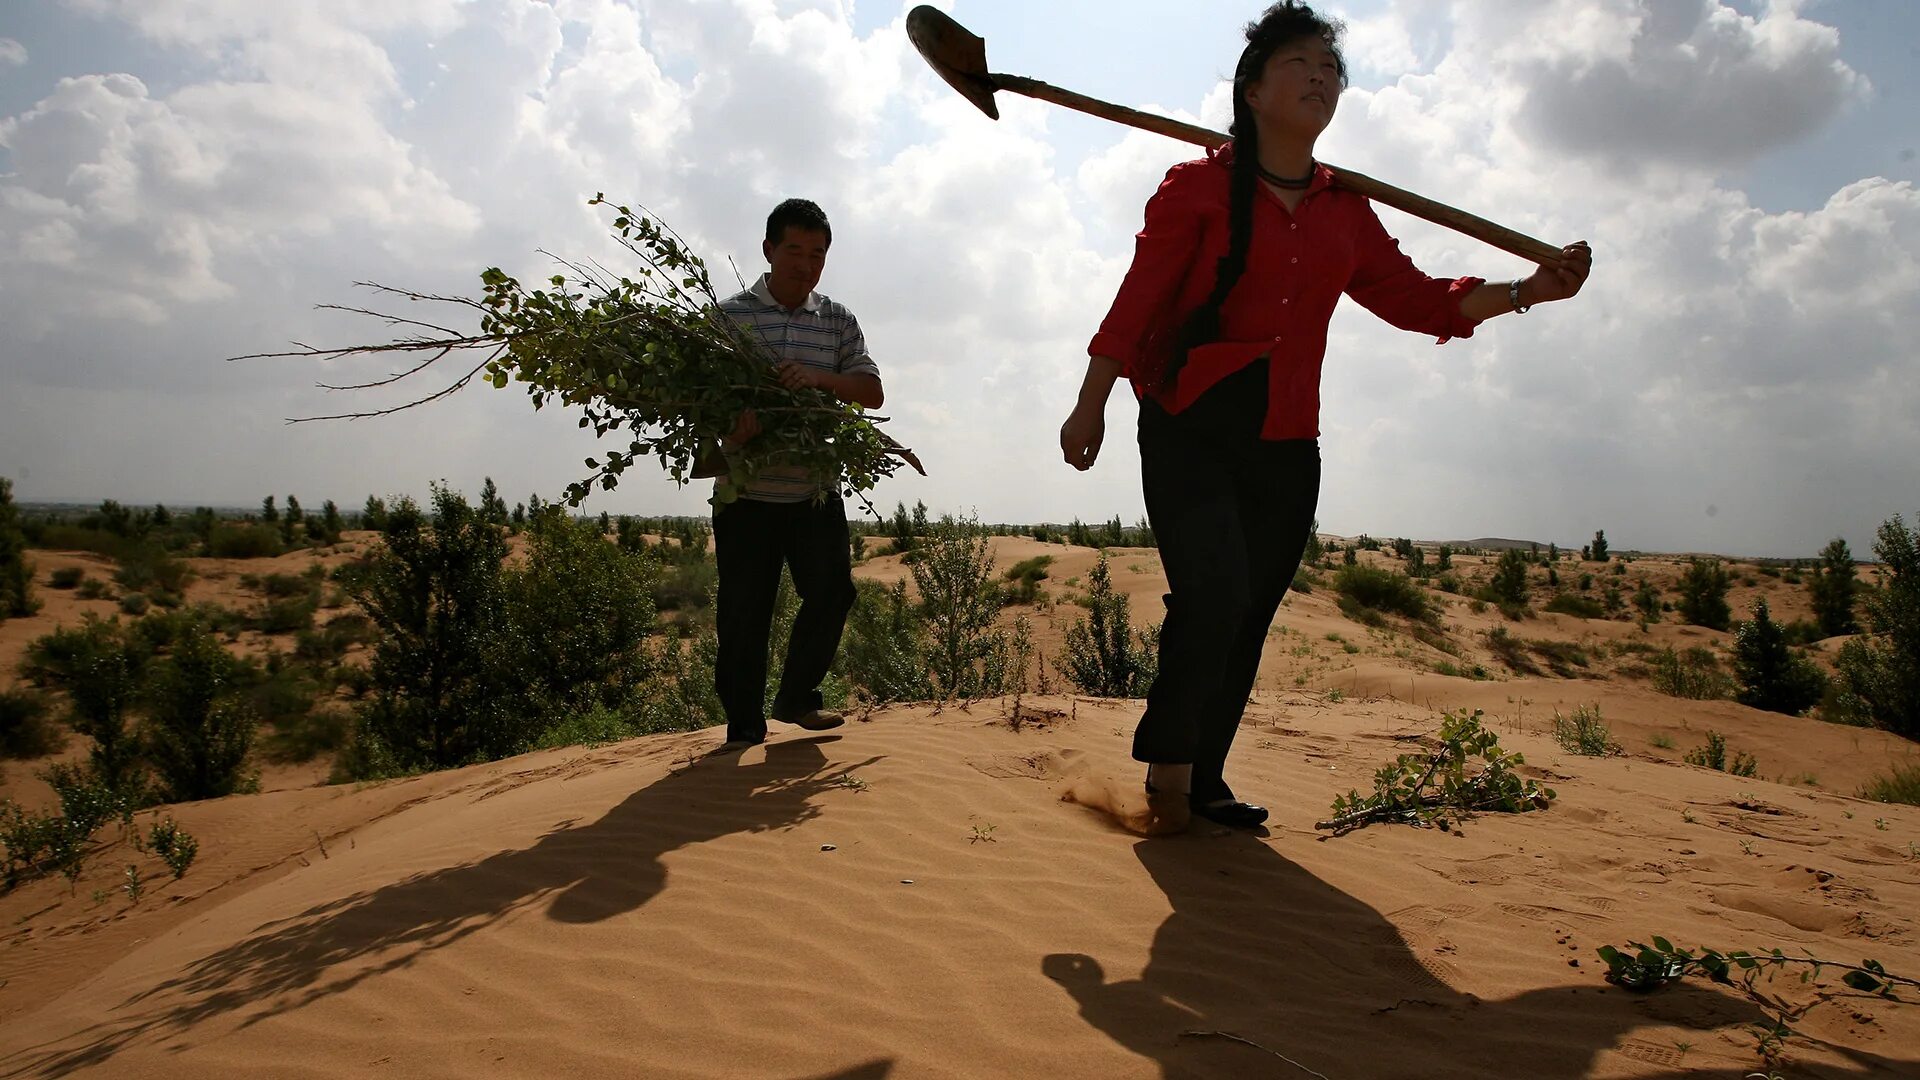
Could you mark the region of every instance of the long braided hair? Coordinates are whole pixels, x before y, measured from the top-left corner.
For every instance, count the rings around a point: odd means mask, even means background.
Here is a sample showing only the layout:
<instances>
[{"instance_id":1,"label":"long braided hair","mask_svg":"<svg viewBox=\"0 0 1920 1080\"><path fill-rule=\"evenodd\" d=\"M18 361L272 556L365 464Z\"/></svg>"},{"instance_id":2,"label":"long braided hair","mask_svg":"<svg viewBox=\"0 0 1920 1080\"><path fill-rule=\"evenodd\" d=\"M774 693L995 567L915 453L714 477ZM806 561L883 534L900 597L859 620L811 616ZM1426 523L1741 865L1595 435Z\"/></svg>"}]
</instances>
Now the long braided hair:
<instances>
[{"instance_id":1,"label":"long braided hair","mask_svg":"<svg viewBox=\"0 0 1920 1080\"><path fill-rule=\"evenodd\" d=\"M1283 0L1268 7L1260 18L1245 25L1246 43L1235 70L1232 96L1234 117L1228 132L1232 139L1233 159L1229 193L1229 249L1216 263L1214 286L1202 304L1188 315L1174 338L1175 350L1164 375L1165 386L1172 387L1192 348L1217 340L1221 333L1221 309L1246 269L1253 231L1252 220L1259 176L1259 152L1257 124L1245 96L1250 85L1261 77L1268 60L1281 45L1306 37L1322 40L1334 53L1342 86L1347 84L1347 70L1338 40L1345 29L1343 22L1324 18L1305 3Z\"/></svg>"}]
</instances>

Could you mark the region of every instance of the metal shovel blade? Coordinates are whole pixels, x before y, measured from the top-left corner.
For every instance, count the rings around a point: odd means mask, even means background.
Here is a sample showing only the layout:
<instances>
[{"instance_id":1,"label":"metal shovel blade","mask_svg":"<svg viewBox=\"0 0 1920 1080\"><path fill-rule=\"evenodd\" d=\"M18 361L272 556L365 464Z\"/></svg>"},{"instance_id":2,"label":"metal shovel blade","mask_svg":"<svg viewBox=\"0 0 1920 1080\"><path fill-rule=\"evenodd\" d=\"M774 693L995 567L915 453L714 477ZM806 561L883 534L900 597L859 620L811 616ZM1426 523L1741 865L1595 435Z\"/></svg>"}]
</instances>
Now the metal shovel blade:
<instances>
[{"instance_id":1,"label":"metal shovel blade","mask_svg":"<svg viewBox=\"0 0 1920 1080\"><path fill-rule=\"evenodd\" d=\"M986 65L983 39L971 33L944 12L925 4L912 8L906 19L906 31L912 43L937 74L964 97L991 118L998 120L999 115L994 98L995 87Z\"/></svg>"}]
</instances>

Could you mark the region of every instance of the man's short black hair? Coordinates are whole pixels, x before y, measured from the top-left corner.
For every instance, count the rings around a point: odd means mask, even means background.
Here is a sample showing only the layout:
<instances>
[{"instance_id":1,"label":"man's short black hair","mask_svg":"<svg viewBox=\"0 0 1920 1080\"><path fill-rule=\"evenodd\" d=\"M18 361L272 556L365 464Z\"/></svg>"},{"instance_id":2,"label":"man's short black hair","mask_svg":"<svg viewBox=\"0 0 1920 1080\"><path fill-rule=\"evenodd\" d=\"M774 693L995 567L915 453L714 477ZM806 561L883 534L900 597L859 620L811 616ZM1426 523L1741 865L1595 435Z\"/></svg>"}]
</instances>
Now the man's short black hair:
<instances>
[{"instance_id":1,"label":"man's short black hair","mask_svg":"<svg viewBox=\"0 0 1920 1080\"><path fill-rule=\"evenodd\" d=\"M783 241L786 228L790 226L806 230L815 230L824 233L830 248L832 238L832 230L825 212L815 203L809 200L796 198L785 200L773 209L767 220L765 240L769 245L778 245Z\"/></svg>"}]
</instances>

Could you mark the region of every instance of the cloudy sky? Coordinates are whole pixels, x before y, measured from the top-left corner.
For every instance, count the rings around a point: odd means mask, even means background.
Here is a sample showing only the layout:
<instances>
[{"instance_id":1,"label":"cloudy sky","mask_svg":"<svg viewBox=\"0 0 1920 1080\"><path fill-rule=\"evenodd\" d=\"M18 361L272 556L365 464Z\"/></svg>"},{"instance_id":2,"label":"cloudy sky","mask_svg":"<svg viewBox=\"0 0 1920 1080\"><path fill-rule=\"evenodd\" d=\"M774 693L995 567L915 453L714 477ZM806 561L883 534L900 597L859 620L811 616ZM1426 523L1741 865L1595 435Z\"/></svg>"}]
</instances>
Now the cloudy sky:
<instances>
[{"instance_id":1,"label":"cloudy sky","mask_svg":"<svg viewBox=\"0 0 1920 1080\"><path fill-rule=\"evenodd\" d=\"M1105 455L1087 475L1060 463L1056 436L1084 369L1084 349L1125 269L1144 200L1185 146L1004 95L994 124L933 78L903 37L904 3L842 0L8 0L0 5L0 467L23 499L249 505L270 492L357 507L368 493L421 493L438 477L472 492L490 475L511 499L556 496L596 448L572 419L483 386L390 420L285 426L284 418L390 402L321 392L315 380L380 376L389 365L223 360L300 341L343 344L379 339L379 327L313 305L363 301L356 279L471 294L486 265L533 277L552 272L539 250L612 260L593 192L650 204L720 267L729 255L752 276L766 209L791 194L821 201L837 226L823 289L858 313L886 378L893 433L919 449L933 476L894 479L875 495L1010 522L1141 514L1131 395L1115 393ZM1864 554L1880 520L1920 509L1920 160L1920 6L1901 0L1341 1L1353 79L1321 155L1556 242L1591 240L1597 268L1586 293L1438 348L1346 304L1335 319L1323 390L1324 529L1439 539L1501 534L1578 544L1603 527L1615 547L1803 556L1838 534ZM1258 4L1215 0L953 0L951 13L988 41L992 66L1223 128L1239 28ZM1383 208L1381 217L1429 273L1523 274L1519 260ZM706 497L647 473L586 505L616 513L700 513Z\"/></svg>"}]
</instances>

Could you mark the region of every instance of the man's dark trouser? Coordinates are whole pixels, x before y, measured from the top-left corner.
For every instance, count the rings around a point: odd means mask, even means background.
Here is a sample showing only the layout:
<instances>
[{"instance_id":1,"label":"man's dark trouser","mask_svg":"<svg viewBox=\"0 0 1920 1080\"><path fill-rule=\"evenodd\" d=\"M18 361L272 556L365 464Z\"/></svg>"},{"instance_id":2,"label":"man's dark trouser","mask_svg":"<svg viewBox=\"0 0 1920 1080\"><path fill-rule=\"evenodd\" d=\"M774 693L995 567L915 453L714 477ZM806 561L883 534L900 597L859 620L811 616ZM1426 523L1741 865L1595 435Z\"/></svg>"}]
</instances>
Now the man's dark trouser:
<instances>
[{"instance_id":1,"label":"man's dark trouser","mask_svg":"<svg viewBox=\"0 0 1920 1080\"><path fill-rule=\"evenodd\" d=\"M850 574L849 532L841 499L835 497L817 505L812 501L777 503L740 499L716 511L713 523L718 571L716 688L728 719L728 740L762 740L767 732L764 704L771 622L783 562L788 567L801 604L793 625L774 708L776 716L791 715L821 706L818 688L832 664L855 594Z\"/></svg>"},{"instance_id":2,"label":"man's dark trouser","mask_svg":"<svg viewBox=\"0 0 1920 1080\"><path fill-rule=\"evenodd\" d=\"M1133 758L1148 763L1192 763L1191 796L1196 803L1234 797L1223 777L1224 764L1255 681L1265 637L1304 553L1319 490L1320 462L1317 439L1266 441L1233 430L1159 413L1142 419L1140 445L1145 503L1169 584L1156 679L1134 738Z\"/></svg>"}]
</instances>

